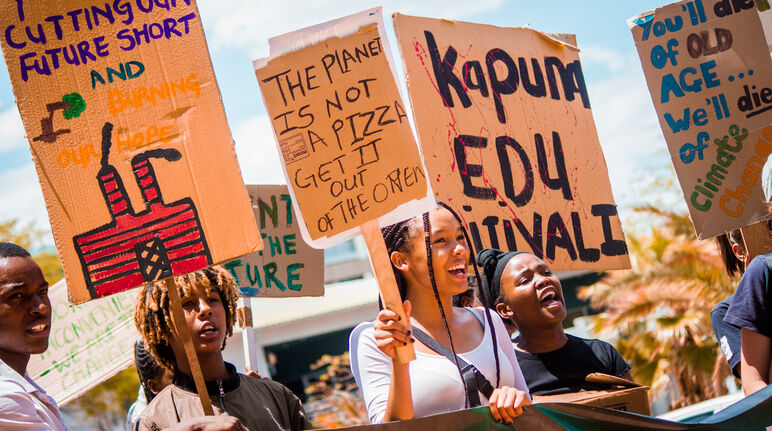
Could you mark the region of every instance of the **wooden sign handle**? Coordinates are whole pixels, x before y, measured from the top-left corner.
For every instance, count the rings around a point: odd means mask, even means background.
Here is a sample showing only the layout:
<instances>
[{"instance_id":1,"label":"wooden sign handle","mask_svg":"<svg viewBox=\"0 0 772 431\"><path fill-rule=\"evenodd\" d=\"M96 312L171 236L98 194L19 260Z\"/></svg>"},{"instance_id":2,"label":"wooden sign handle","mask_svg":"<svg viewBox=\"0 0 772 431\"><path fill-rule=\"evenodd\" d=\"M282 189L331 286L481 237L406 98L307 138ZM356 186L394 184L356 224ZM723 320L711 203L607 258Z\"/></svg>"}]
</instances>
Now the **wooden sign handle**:
<instances>
[{"instance_id":1,"label":"wooden sign handle","mask_svg":"<svg viewBox=\"0 0 772 431\"><path fill-rule=\"evenodd\" d=\"M746 253L748 253L751 259L757 256L766 254L772 251L772 234L769 229L767 220L763 220L763 221L741 228L742 235L745 246Z\"/></svg>"},{"instance_id":2,"label":"wooden sign handle","mask_svg":"<svg viewBox=\"0 0 772 431\"><path fill-rule=\"evenodd\" d=\"M210 397L206 388L205 382L198 359L189 329L185 323L184 313L182 308L181 299L175 282L173 277L165 278L164 281L170 298L172 313L177 332L182 339L188 362L191 371L204 413L208 416L213 416L214 413Z\"/></svg>"},{"instance_id":3,"label":"wooden sign handle","mask_svg":"<svg viewBox=\"0 0 772 431\"><path fill-rule=\"evenodd\" d=\"M391 263L383 237L377 220L371 220L361 225L360 229L366 244L371 262L378 284L380 293L383 301L386 308L397 313L408 326L410 329L410 323L405 314L394 274L391 268ZM396 348L397 360L400 364L405 364L415 359L415 351L412 344Z\"/></svg>"}]
</instances>

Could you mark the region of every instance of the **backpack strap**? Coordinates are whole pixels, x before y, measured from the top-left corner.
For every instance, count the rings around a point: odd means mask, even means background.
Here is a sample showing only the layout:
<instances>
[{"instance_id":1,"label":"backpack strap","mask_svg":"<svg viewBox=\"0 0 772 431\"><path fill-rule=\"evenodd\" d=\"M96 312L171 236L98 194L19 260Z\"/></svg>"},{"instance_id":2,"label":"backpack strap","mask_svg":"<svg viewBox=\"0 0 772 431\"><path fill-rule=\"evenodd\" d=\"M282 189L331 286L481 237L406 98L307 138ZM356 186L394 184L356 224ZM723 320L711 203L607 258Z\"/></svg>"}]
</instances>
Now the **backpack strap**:
<instances>
[{"instance_id":1,"label":"backpack strap","mask_svg":"<svg viewBox=\"0 0 772 431\"><path fill-rule=\"evenodd\" d=\"M478 391L483 394L486 398L490 397L494 389L490 383L480 371L473 365L468 363L456 355L455 357L461 367L461 372L464 383L467 399L471 407L476 407L481 405ZM417 327L413 326L412 331L416 338L428 347L446 358L454 363L454 356L452 352L424 331Z\"/></svg>"}]
</instances>

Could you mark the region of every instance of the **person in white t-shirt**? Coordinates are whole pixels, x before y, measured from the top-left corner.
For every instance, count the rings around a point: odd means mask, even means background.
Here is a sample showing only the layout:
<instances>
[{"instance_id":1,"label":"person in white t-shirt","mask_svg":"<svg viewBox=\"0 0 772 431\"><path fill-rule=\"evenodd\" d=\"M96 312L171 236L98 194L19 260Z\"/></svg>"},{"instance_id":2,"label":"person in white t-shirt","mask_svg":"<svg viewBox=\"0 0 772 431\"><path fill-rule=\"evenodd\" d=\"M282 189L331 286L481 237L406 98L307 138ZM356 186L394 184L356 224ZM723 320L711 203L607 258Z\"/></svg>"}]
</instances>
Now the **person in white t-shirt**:
<instances>
[{"instance_id":1,"label":"person in white t-shirt","mask_svg":"<svg viewBox=\"0 0 772 431\"><path fill-rule=\"evenodd\" d=\"M39 266L25 249L13 243L0 242L0 430L48 430L61 431L65 430L56 402L25 373L31 354L41 354L47 349L51 322L51 307L48 295L48 284Z\"/></svg>"},{"instance_id":2,"label":"person in white t-shirt","mask_svg":"<svg viewBox=\"0 0 772 431\"><path fill-rule=\"evenodd\" d=\"M530 403L527 386L517 363L515 353L501 319L482 309L452 307L452 296L467 291L467 270L470 260L468 236L456 213L439 201L439 207L423 216L385 227L382 231L409 324L421 330L450 351L448 357L442 356L415 338L407 323L400 320L396 312L383 309L372 326L364 328L357 340L353 339L360 386L371 422L376 423L408 419L473 407L473 398L483 405L488 405L495 420L511 424L513 419L522 413L522 406ZM488 397L476 384L464 379L461 362L455 360L455 356L478 369L490 385ZM395 348L409 344L415 345L416 359L408 364L400 364L396 359Z\"/></svg>"}]
</instances>

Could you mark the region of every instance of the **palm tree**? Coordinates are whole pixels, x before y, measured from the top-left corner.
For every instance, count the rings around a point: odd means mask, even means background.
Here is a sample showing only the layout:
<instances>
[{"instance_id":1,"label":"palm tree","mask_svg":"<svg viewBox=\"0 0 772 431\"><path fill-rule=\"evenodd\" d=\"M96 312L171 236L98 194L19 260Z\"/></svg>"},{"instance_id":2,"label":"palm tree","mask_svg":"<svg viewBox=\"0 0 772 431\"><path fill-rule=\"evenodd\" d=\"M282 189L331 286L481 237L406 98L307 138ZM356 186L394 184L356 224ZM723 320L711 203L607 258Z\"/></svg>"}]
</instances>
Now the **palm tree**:
<instances>
[{"instance_id":1,"label":"palm tree","mask_svg":"<svg viewBox=\"0 0 772 431\"><path fill-rule=\"evenodd\" d=\"M714 241L698 241L688 216L669 211L662 211L650 205L634 209L663 222L652 228L650 235L628 235L627 240L633 264L633 270L609 272L600 282L582 289L579 297L589 301L594 308L604 310L593 318L593 331L598 332L617 332L620 336L616 345L622 356L631 361L633 375L636 382L652 387L651 395L669 389L671 393L671 408L677 408L726 393L722 383L730 374L712 330L710 312L713 306L733 293L736 285L726 273Z\"/></svg>"}]
</instances>

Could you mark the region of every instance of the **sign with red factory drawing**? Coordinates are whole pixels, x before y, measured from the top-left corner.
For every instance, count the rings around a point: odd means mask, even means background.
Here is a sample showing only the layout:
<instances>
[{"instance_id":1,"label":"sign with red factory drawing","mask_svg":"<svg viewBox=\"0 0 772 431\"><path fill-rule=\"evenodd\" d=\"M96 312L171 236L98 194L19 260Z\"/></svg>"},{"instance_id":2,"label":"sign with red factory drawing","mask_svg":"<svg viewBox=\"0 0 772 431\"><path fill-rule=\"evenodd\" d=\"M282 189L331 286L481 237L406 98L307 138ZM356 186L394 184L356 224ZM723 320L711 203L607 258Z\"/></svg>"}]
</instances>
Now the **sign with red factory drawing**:
<instances>
[{"instance_id":1,"label":"sign with red factory drawing","mask_svg":"<svg viewBox=\"0 0 772 431\"><path fill-rule=\"evenodd\" d=\"M575 39L573 35L550 35L524 28L508 28L395 14L393 20L406 71L408 88L417 130L431 185L436 197L455 207L467 224L476 248L490 247L531 252L549 262L554 269L618 269L630 267L629 256L608 177L608 170L599 144Z\"/></svg>"},{"instance_id":2,"label":"sign with red factory drawing","mask_svg":"<svg viewBox=\"0 0 772 431\"><path fill-rule=\"evenodd\" d=\"M197 7L193 0L109 2L87 1L34 2L19 0L0 0L0 22L2 47L40 181L72 302L80 303L174 275L186 273L262 249L262 243L241 176L208 52Z\"/></svg>"},{"instance_id":3,"label":"sign with red factory drawing","mask_svg":"<svg viewBox=\"0 0 772 431\"><path fill-rule=\"evenodd\" d=\"M705 239L764 220L769 216L768 206L761 185L761 170L772 150L772 62L759 11L764 3L767 9L761 16L769 17L768 2L743 2L690 0L672 4L639 15L628 20L660 124L698 237Z\"/></svg>"}]
</instances>

